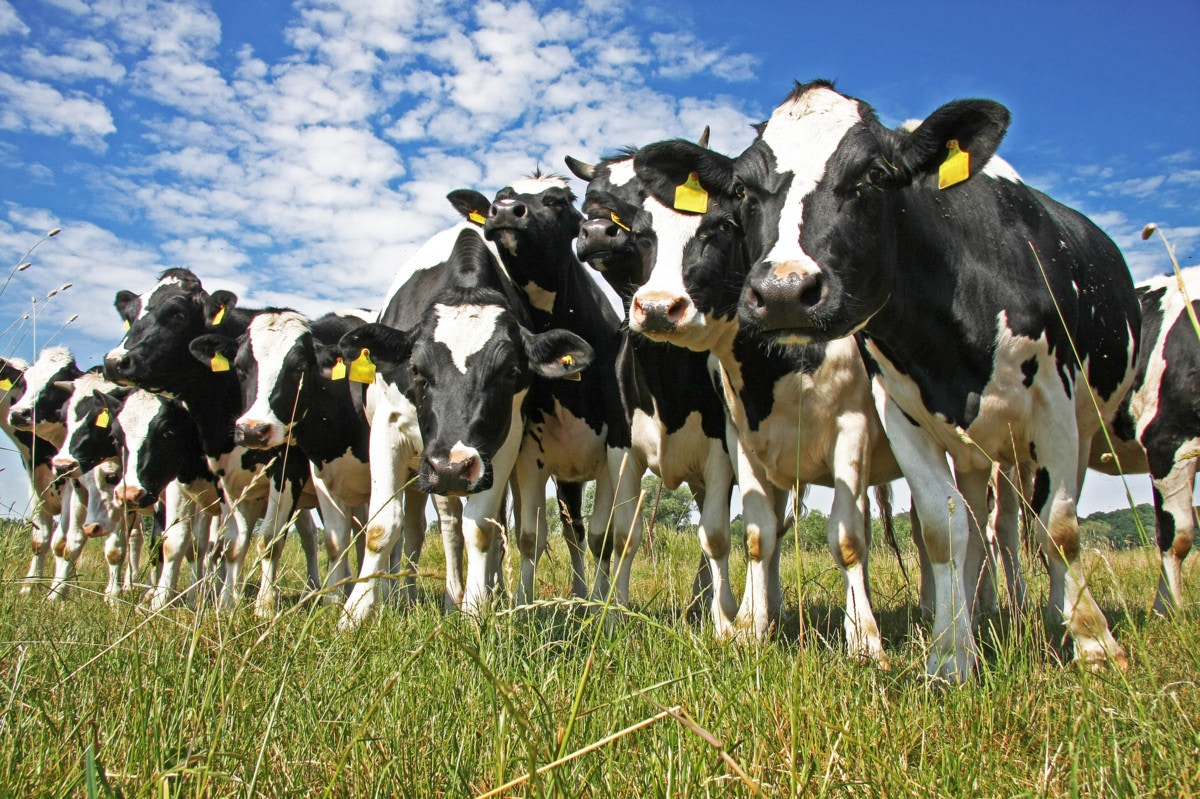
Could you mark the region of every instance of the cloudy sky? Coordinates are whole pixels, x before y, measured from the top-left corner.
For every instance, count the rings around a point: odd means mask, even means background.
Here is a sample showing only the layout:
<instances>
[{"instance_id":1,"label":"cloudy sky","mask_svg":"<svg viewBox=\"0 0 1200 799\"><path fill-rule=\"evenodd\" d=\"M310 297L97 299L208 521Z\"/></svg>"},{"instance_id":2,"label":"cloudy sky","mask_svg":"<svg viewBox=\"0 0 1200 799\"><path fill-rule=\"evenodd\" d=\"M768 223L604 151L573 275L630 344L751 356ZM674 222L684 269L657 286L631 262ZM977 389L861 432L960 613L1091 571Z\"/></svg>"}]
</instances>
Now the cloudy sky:
<instances>
[{"instance_id":1,"label":"cloudy sky","mask_svg":"<svg viewBox=\"0 0 1200 799\"><path fill-rule=\"evenodd\" d=\"M593 160L622 146L696 135L709 124L714 148L735 155L752 139L750 124L766 117L796 79L833 78L842 90L871 102L888 124L924 116L946 100L971 96L992 97L1010 106L1014 121L1001 152L1029 182L1092 216L1121 246L1137 280L1171 268L1162 241L1141 242L1137 234L1149 220L1163 227L1184 266L1196 264L1200 241L1200 53L1200 7L1192 1L962 4L923 2L761 3L666 0L553 2L410 2L406 0L0 0L0 266L5 278L30 247L32 267L16 275L0 297L0 354L28 358L51 337L72 347L82 367L96 363L122 334L111 300L117 289L145 290L164 267L188 266L211 288L232 288L246 305L289 305L310 313L350 306L376 307L398 264L425 238L453 221L445 193L468 186L489 193L538 167L564 173L563 155ZM0 472L0 496L7 502L15 490ZM20 320L36 300L36 326ZM45 294L69 281L73 287L43 302ZM20 468L0 453L0 467ZM54 227L63 233L37 244Z\"/></svg>"}]
</instances>

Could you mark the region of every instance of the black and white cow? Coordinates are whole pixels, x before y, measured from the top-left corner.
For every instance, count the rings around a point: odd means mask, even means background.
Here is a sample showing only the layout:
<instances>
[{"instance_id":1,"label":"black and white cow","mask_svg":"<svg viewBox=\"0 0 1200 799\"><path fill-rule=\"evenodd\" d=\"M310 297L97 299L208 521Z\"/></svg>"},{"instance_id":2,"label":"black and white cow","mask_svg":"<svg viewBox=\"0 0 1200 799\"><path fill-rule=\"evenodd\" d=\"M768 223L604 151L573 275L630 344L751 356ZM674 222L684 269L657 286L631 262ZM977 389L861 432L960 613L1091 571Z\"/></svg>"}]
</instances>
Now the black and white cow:
<instances>
[{"instance_id":1,"label":"black and white cow","mask_svg":"<svg viewBox=\"0 0 1200 799\"><path fill-rule=\"evenodd\" d=\"M195 340L191 347L206 363L219 353L237 370L242 392L242 413L235 422L234 441L247 447L265 449L294 445L308 458L321 511L329 567L325 587L338 585L348 594L351 572L347 550L355 532L362 530L370 494L369 427L360 404L355 403L348 380L331 380L330 371L338 356L337 342L347 333L367 322L361 315L331 314L313 320L293 311L271 309L256 315L240 339L234 340L213 333Z\"/></svg>"},{"instance_id":2,"label":"black and white cow","mask_svg":"<svg viewBox=\"0 0 1200 799\"><path fill-rule=\"evenodd\" d=\"M518 537L523 569L517 604L533 599L535 564L546 548L545 484L553 476L559 485L560 502L566 497L563 527L572 557L574 594L586 594L581 544L572 532L581 516L580 488L584 481L596 479L595 502L588 524L588 544L598 564L592 596L603 601L610 593L614 555L618 570L614 598L627 604L629 572L641 537L638 503L645 464L632 461L630 425L622 407L616 367L623 339L618 315L575 255L574 244L582 219L565 178L538 174L502 188L491 202L473 190L457 190L448 196L454 206L468 219L485 218L483 234L496 245L504 268L525 299L534 331L567 330L580 336L594 351L594 363L575 380L533 380L524 408L528 423L515 471L520 519Z\"/></svg>"},{"instance_id":3,"label":"black and white cow","mask_svg":"<svg viewBox=\"0 0 1200 799\"><path fill-rule=\"evenodd\" d=\"M858 332L871 372L877 407L920 514L936 584L936 611L928 672L953 679L965 679L978 659L964 583L979 573L979 558L968 559L969 526L985 516L987 485L994 464L1026 463L1035 470L1031 500L1051 572L1051 604L1074 639L1076 658L1094 667L1109 660L1124 668L1128 660L1088 589L1079 556L1076 502L1094 434L1116 408L1132 382L1140 329L1140 311L1127 268L1117 248L1087 219L1021 183L1012 171L987 168L1010 120L1007 108L987 100L956 101L941 107L908 135L883 128L870 107L819 81L798 86L760 128L758 139L739 157L730 190L744 200L739 216L753 265L739 309L743 322L778 344L803 346Z\"/></svg>"},{"instance_id":4,"label":"black and white cow","mask_svg":"<svg viewBox=\"0 0 1200 799\"><path fill-rule=\"evenodd\" d=\"M790 489L815 484L831 486L835 491L828 531L830 550L843 572L847 594L845 632L849 651L883 661L882 638L870 605L867 563L869 524L868 487L900 476L871 401L867 373L852 339L788 351L770 348L753 332L740 329L735 312L747 266L731 208L714 203L702 210L697 206L679 209L675 189L696 172L703 183L715 171L728 183L734 160L685 141L653 144L638 151L631 160L635 179L640 185L641 204L626 208L623 222L645 250L642 282L630 299L629 329L653 340L714 356L719 363L720 390L729 413L728 446L735 454L737 477L742 496L750 562L743 601L731 626L767 635L781 604L778 539Z\"/></svg>"},{"instance_id":5,"label":"black and white cow","mask_svg":"<svg viewBox=\"0 0 1200 799\"><path fill-rule=\"evenodd\" d=\"M211 529L221 516L221 497L217 482L207 463L196 424L181 402L147 391L125 387L107 393L95 393L94 397L109 411L109 426L124 468L110 491L114 502L127 509L145 509L156 505L163 510L162 567L149 599L150 609L158 612L175 597L182 560L186 557L192 559L196 585L204 579L208 570L208 557L216 548Z\"/></svg>"},{"instance_id":6,"label":"black and white cow","mask_svg":"<svg viewBox=\"0 0 1200 799\"><path fill-rule=\"evenodd\" d=\"M524 424L521 407L533 375L556 377L575 375L590 365L592 350L581 338L562 330L532 334L520 300L478 228L462 224L419 250L400 273L407 278L394 287L377 322L349 332L340 343L345 364L367 357L375 364L374 389L368 397L371 425L372 495L361 576L346 604L341 626L345 629L358 625L374 604L375 575L401 534L400 502L395 501L415 470L419 488L433 494L466 496L461 525L468 563L460 608L476 614L487 601L502 499L521 441ZM447 539L448 572L455 556Z\"/></svg>"},{"instance_id":7,"label":"black and white cow","mask_svg":"<svg viewBox=\"0 0 1200 799\"><path fill-rule=\"evenodd\" d=\"M725 408L715 382L709 354L659 342L625 331L616 369L624 409L631 426L631 456L636 459L634 470L639 473L648 467L670 490L687 481L700 509L699 535L703 556L693 601L708 592L716 636L730 635L737 609L728 575L730 498L734 468L727 449ZM567 157L567 165L574 174L589 183L580 209L584 217L576 243L577 256L598 271L620 297L628 315L635 292L644 284L653 266L654 242L631 227L645 200L645 191L633 171L632 149L592 165Z\"/></svg>"},{"instance_id":8,"label":"black and white cow","mask_svg":"<svg viewBox=\"0 0 1200 799\"><path fill-rule=\"evenodd\" d=\"M1133 388L1113 419L1111 431L1117 459L1112 459L1108 440L1099 433L1092 446L1091 467L1112 474L1150 473L1153 483L1156 538L1161 555L1161 573L1153 609L1167 616L1177 610L1182 604L1182 565L1194 542L1195 522L1193 497L1200 440L1200 402L1195 389L1200 379L1200 341L1187 310L1189 299L1195 309L1200 298L1200 277L1191 272L1182 288L1174 275L1157 278L1137 286L1142 312L1142 341Z\"/></svg>"},{"instance_id":9,"label":"black and white cow","mask_svg":"<svg viewBox=\"0 0 1200 799\"><path fill-rule=\"evenodd\" d=\"M17 429L11 423L9 413L12 405L21 399L26 390L25 373L30 367L23 359L0 359L0 428L10 440L20 455L25 474L30 479L30 495L27 510L30 514L32 557L25 584L21 589L22 594L30 593L34 582L43 576L46 555L50 552L51 544L63 505L62 483L54 473L51 459L57 452L57 446L27 430Z\"/></svg>"},{"instance_id":10,"label":"black and white cow","mask_svg":"<svg viewBox=\"0 0 1200 799\"><path fill-rule=\"evenodd\" d=\"M130 326L122 342L105 357L105 372L112 380L181 399L196 424L209 466L220 482L227 507L224 581L220 601L222 608L231 609L241 597L243 566L256 523L264 519L263 541L276 542L279 530L291 523L294 508L315 506L315 497L301 495L310 485L308 463L303 454L280 450L252 450L236 443L233 434L234 422L241 413L241 393L237 376L228 362L201 363L189 348L193 340L211 332L233 337L242 336L256 312L236 307L236 297L228 292L206 293L197 277L187 269L167 269L156 286L142 297L127 291L118 292L115 303L121 315ZM310 528L300 526L297 530L304 546L310 589L320 587L315 544ZM266 598L255 607L260 614L272 613L273 584L259 586ZM265 566L264 579L274 575L274 568Z\"/></svg>"}]
</instances>

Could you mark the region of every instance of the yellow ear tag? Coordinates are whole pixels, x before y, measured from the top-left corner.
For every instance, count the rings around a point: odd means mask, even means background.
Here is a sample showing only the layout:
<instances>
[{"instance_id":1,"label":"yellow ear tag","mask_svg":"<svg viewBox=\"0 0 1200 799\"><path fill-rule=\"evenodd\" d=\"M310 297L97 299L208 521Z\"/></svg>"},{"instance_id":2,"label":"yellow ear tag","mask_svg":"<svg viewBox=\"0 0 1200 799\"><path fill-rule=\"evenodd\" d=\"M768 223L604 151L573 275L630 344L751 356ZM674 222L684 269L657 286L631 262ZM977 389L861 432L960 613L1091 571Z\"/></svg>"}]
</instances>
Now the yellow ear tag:
<instances>
[{"instance_id":1,"label":"yellow ear tag","mask_svg":"<svg viewBox=\"0 0 1200 799\"><path fill-rule=\"evenodd\" d=\"M338 357L335 364L331 367L331 379L336 381L345 379L347 375L347 368L341 357Z\"/></svg>"},{"instance_id":2,"label":"yellow ear tag","mask_svg":"<svg viewBox=\"0 0 1200 799\"><path fill-rule=\"evenodd\" d=\"M103 408L94 421L94 426L101 428L107 428L110 426L111 416L108 408Z\"/></svg>"},{"instance_id":3,"label":"yellow ear tag","mask_svg":"<svg viewBox=\"0 0 1200 799\"><path fill-rule=\"evenodd\" d=\"M698 173L692 172L684 183L676 187L674 202L674 209L701 214L707 212L709 196L707 191L700 185Z\"/></svg>"},{"instance_id":4,"label":"yellow ear tag","mask_svg":"<svg viewBox=\"0 0 1200 799\"><path fill-rule=\"evenodd\" d=\"M130 321L126 319L124 320L123 321L123 326L126 331L128 331L131 327Z\"/></svg>"},{"instance_id":5,"label":"yellow ear tag","mask_svg":"<svg viewBox=\"0 0 1200 799\"><path fill-rule=\"evenodd\" d=\"M572 355L568 354L563 356L560 360L560 363L565 367L571 367L575 362ZM563 379L574 381L581 381L581 373L575 373L573 374L569 374L563 375Z\"/></svg>"},{"instance_id":6,"label":"yellow ear tag","mask_svg":"<svg viewBox=\"0 0 1200 799\"><path fill-rule=\"evenodd\" d=\"M214 354L210 360L211 371L215 373L218 372L225 372L230 371L230 364L227 358L219 352Z\"/></svg>"},{"instance_id":7,"label":"yellow ear tag","mask_svg":"<svg viewBox=\"0 0 1200 799\"><path fill-rule=\"evenodd\" d=\"M219 309L211 320L211 324L214 326L220 325L223 320L225 313L226 307L221 305Z\"/></svg>"},{"instance_id":8,"label":"yellow ear tag","mask_svg":"<svg viewBox=\"0 0 1200 799\"><path fill-rule=\"evenodd\" d=\"M939 168L939 189L944 189L967 180L970 176L969 161L969 153L960 149L958 140L950 140L947 144L949 155Z\"/></svg>"},{"instance_id":9,"label":"yellow ear tag","mask_svg":"<svg viewBox=\"0 0 1200 799\"><path fill-rule=\"evenodd\" d=\"M376 367L369 357L369 350L364 348L356 359L350 364L348 375L350 380L356 382L369 384L374 382L376 371Z\"/></svg>"},{"instance_id":10,"label":"yellow ear tag","mask_svg":"<svg viewBox=\"0 0 1200 799\"><path fill-rule=\"evenodd\" d=\"M6 378L4 379L0 379L0 390L5 391L9 391L12 389L13 385L12 381Z\"/></svg>"},{"instance_id":11,"label":"yellow ear tag","mask_svg":"<svg viewBox=\"0 0 1200 799\"><path fill-rule=\"evenodd\" d=\"M629 226L627 226L615 212L610 213L611 219L617 226L623 229L627 232L631 230ZM678 199L675 201L678 202Z\"/></svg>"},{"instance_id":12,"label":"yellow ear tag","mask_svg":"<svg viewBox=\"0 0 1200 799\"><path fill-rule=\"evenodd\" d=\"M482 226L486 223L486 218L479 212L474 210L468 213L468 220L477 225Z\"/></svg>"}]
</instances>

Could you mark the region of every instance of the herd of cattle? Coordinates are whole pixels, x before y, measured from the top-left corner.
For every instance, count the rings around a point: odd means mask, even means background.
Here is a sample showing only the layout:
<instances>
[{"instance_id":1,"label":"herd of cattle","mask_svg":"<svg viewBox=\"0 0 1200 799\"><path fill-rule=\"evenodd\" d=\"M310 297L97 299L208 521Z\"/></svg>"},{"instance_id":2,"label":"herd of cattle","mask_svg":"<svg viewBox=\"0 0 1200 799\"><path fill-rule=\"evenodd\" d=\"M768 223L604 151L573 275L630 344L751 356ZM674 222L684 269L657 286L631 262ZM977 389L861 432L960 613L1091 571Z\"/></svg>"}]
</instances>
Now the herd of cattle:
<instances>
[{"instance_id":1,"label":"herd of cattle","mask_svg":"<svg viewBox=\"0 0 1200 799\"><path fill-rule=\"evenodd\" d=\"M445 607L477 613L499 588L506 497L511 496L521 568L515 602L534 598L536 565L547 546L546 483L554 479L573 571L572 593L627 602L631 560L640 542L641 477L648 468L670 489L686 481L698 501L702 585L716 636L768 635L782 608L778 542L791 493L813 483L834 488L827 542L846 584L846 645L853 654L885 659L868 584L869 487L907 479L923 564L922 606L934 619L927 671L956 681L970 675L978 659L972 620L1002 565L1014 605L1025 601L1016 542L1019 515L1038 535L1051 578L1050 602L1084 663L1128 665L1089 589L1080 556L1076 503L1086 468L1152 475L1162 570L1155 608L1167 613L1180 603L1180 569L1193 541L1192 487L1200 427L1195 387L1200 353L1181 288L1172 278L1135 289L1117 247L1087 219L1027 186L995 153L1008 125L1008 110L990 100L951 101L911 131L883 128L869 106L820 81L797 86L736 159L682 139L626 150L592 164L568 157L567 167L589 185L580 210L564 178L539 175L514 182L491 199L466 189L448 196L465 221L431 239L400 269L377 314L340 313L312 319L285 309L244 309L230 291L210 291L187 269L169 269L149 291L115 296L128 331L100 366L84 373L65 348L46 349L33 364L2 362L3 425L24 456L34 495L32 588L52 548L56 565L48 595L62 597L87 537L106 537L110 598L120 594L123 564L136 568L142 544L137 514L159 514L163 557L148 603L157 610L175 600L184 558L199 582L211 571L224 609L239 601L252 534L261 522L262 576L255 609L274 613L278 559L290 524L303 542L311 588L327 587L343 604L342 629L359 625L385 590L412 601L427 497L433 495L447 557ZM749 565L740 606L728 578L730 499L735 484L741 493ZM628 319L620 319L583 264L600 273L622 299ZM583 486L595 480L594 511L582 518ZM328 574L318 574L318 535L327 549ZM320 530L302 509L319 507Z\"/></svg>"}]
</instances>

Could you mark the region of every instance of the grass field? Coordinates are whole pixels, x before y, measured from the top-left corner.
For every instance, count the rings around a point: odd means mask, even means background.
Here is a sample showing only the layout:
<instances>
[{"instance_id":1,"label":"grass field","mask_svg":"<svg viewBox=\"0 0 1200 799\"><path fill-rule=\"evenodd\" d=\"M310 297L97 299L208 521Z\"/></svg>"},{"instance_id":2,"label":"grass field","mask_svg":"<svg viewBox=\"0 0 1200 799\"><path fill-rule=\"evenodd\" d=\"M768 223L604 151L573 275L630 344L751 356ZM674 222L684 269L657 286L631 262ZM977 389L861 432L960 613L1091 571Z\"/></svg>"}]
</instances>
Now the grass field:
<instances>
[{"instance_id":1,"label":"grass field","mask_svg":"<svg viewBox=\"0 0 1200 799\"><path fill-rule=\"evenodd\" d=\"M890 552L873 554L874 599L891 659L888 671L847 657L841 649L842 583L826 552L790 550L783 562L787 614L779 639L766 644L717 644L681 618L698 552L694 538L660 536L635 565L632 609L591 612L550 600L569 589L569 563L560 540L538 574L544 604L518 611L497 610L480 621L440 614L441 548L431 536L422 565L422 601L413 609L386 608L352 635L337 634L335 607L295 601L304 585L297 546L291 541L284 580L293 600L270 622L254 618L248 603L231 616L179 607L153 617L131 603L113 611L99 597L105 574L99 545L91 543L81 562L81 588L62 604L17 594L27 564L28 537L8 524L0 538L0 796L206 797L211 796L475 796L524 779L502 795L582 797L711 796L1189 796L1200 793L1200 625L1191 606L1173 623L1147 613L1157 577L1150 552L1086 553L1093 591L1134 661L1130 672L1087 673L1057 661L1036 612L1023 626L1005 618L978 679L955 689L925 679L923 629L916 617L916 586L905 583ZM1036 606L1044 604L1047 582L1039 563L1025 566ZM744 562L735 556L735 585L740 586Z\"/></svg>"}]
</instances>

